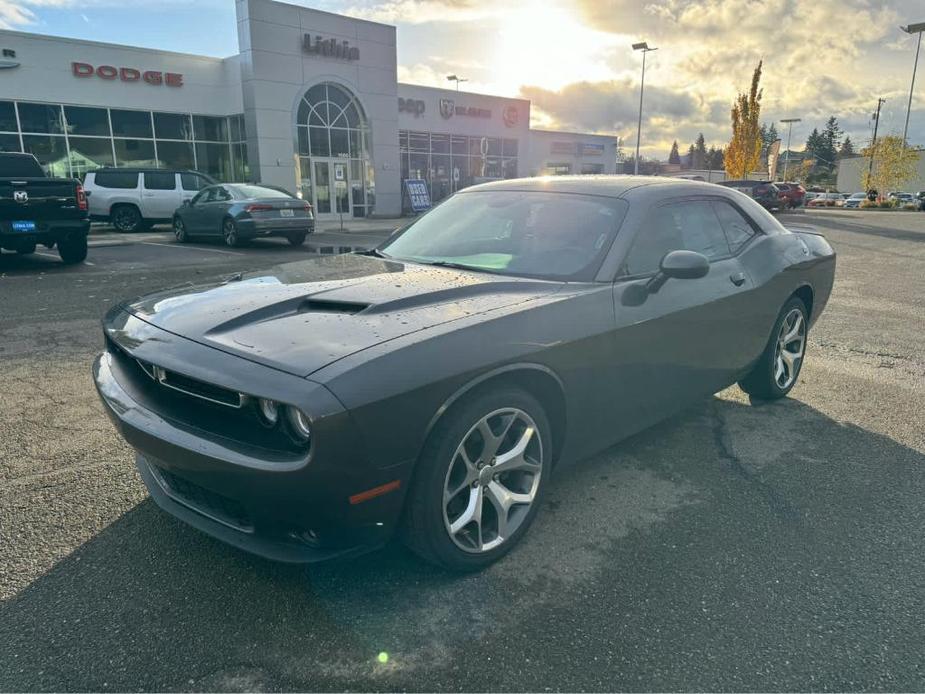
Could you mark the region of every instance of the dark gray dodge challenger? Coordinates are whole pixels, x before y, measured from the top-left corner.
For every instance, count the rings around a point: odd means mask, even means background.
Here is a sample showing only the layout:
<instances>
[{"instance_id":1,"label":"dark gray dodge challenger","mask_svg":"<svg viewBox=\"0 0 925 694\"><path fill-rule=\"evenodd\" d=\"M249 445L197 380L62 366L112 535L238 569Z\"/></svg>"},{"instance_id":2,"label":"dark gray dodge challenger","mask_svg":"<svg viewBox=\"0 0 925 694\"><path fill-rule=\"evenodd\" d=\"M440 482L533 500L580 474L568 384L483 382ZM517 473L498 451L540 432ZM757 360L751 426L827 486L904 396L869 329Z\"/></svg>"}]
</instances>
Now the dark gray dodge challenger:
<instances>
[{"instance_id":1,"label":"dark gray dodge challenger","mask_svg":"<svg viewBox=\"0 0 925 694\"><path fill-rule=\"evenodd\" d=\"M502 181L466 189L396 233L374 251L295 262L210 285L163 292L115 307L104 319L106 349L92 367L97 387L112 421L137 452L137 466L153 498L163 509L210 535L266 558L305 563L374 549L398 532L420 556L454 570L477 570L504 555L526 534L559 461L588 456L735 382L756 399L783 398L798 380L809 332L830 297L836 256L824 238L808 229L788 230L747 196L713 184L645 177L561 177Z\"/></svg>"}]
</instances>

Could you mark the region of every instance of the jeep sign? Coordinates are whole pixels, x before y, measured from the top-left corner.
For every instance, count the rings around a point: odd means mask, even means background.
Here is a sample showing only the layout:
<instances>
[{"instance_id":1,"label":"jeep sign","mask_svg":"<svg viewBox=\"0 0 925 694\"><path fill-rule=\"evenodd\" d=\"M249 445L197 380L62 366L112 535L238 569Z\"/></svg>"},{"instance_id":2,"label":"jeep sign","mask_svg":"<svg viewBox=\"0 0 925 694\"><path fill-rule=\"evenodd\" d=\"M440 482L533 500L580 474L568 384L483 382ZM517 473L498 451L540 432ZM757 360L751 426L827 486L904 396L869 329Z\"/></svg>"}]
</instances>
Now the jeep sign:
<instances>
[{"instance_id":1,"label":"jeep sign","mask_svg":"<svg viewBox=\"0 0 925 694\"><path fill-rule=\"evenodd\" d=\"M424 100L410 99L398 97L398 107L399 113L403 112L412 114L416 117L420 116L425 112L426 106Z\"/></svg>"}]
</instances>

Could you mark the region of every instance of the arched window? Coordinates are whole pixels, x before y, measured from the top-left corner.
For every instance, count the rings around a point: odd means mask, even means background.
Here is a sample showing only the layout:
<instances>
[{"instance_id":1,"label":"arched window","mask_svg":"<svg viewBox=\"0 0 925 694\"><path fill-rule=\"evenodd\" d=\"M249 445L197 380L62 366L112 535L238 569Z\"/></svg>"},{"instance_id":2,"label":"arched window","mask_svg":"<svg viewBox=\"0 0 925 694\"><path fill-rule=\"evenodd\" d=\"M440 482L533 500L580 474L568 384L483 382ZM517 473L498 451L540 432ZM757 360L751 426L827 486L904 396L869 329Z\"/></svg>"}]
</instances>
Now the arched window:
<instances>
[{"instance_id":1,"label":"arched window","mask_svg":"<svg viewBox=\"0 0 925 694\"><path fill-rule=\"evenodd\" d=\"M357 99L346 87L330 82L313 85L298 103L296 115L297 150L300 157L298 184L304 199L312 202L318 215L334 214L340 212L359 217L368 215L375 203L374 184L374 173L369 154L369 131L364 111Z\"/></svg>"}]
</instances>

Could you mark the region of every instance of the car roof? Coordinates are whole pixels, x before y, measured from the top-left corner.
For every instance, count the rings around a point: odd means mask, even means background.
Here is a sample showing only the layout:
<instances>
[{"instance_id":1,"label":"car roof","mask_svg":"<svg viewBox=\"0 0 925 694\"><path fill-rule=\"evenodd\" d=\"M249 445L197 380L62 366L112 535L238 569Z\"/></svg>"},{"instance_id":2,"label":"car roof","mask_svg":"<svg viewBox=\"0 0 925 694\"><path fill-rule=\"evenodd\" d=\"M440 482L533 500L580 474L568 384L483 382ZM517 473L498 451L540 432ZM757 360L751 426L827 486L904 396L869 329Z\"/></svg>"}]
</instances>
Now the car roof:
<instances>
[{"instance_id":1,"label":"car roof","mask_svg":"<svg viewBox=\"0 0 925 694\"><path fill-rule=\"evenodd\" d=\"M623 175L571 175L569 176L550 176L500 180L476 185L459 191L462 194L480 191L526 191L568 193L605 196L616 198L626 198L652 195L666 195L727 194L728 189L712 183L669 177Z\"/></svg>"}]
</instances>

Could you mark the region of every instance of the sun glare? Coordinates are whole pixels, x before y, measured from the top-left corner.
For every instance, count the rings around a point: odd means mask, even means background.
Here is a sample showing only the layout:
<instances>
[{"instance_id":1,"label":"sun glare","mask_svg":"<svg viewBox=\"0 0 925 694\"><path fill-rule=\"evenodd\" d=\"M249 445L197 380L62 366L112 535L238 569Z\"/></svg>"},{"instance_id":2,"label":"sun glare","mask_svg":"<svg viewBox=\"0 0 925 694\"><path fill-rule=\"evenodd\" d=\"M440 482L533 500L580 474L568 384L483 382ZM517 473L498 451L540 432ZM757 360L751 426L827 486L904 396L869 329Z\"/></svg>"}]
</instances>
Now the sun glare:
<instances>
[{"instance_id":1,"label":"sun glare","mask_svg":"<svg viewBox=\"0 0 925 694\"><path fill-rule=\"evenodd\" d=\"M537 1L518 6L502 16L492 56L493 83L503 93L515 93L520 86L528 84L556 90L569 83L584 80L606 80L613 74L606 64L606 49L614 45L617 37L590 28L580 23L574 16L574 11L549 2Z\"/></svg>"}]
</instances>

